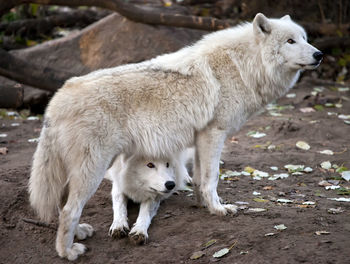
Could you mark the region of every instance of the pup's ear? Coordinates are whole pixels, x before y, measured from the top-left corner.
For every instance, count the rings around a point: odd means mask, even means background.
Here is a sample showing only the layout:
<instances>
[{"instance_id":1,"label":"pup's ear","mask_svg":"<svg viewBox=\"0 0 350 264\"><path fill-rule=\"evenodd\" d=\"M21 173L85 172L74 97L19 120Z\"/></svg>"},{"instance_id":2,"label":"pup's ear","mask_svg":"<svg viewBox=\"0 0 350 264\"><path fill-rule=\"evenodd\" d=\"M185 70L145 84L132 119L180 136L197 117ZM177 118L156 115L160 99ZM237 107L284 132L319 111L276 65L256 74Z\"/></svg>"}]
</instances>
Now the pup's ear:
<instances>
[{"instance_id":1,"label":"pup's ear","mask_svg":"<svg viewBox=\"0 0 350 264\"><path fill-rule=\"evenodd\" d=\"M291 17L288 15L286 15L282 17L281 20L291 20Z\"/></svg>"},{"instance_id":2,"label":"pup's ear","mask_svg":"<svg viewBox=\"0 0 350 264\"><path fill-rule=\"evenodd\" d=\"M269 34L271 31L271 27L269 19L262 14L263 13L258 13L255 17L253 21L253 28L255 35L262 35Z\"/></svg>"}]
</instances>

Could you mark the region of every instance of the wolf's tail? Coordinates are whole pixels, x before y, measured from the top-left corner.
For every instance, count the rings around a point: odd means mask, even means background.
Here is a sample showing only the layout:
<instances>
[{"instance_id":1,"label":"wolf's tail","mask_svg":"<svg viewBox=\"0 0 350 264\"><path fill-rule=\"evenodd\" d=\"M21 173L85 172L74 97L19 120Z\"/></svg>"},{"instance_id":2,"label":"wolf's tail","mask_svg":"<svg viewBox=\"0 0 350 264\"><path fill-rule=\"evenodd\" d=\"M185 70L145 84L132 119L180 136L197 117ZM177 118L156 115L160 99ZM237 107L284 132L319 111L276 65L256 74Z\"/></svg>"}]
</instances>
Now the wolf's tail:
<instances>
[{"instance_id":1,"label":"wolf's tail","mask_svg":"<svg viewBox=\"0 0 350 264\"><path fill-rule=\"evenodd\" d=\"M33 158L33 162L29 184L30 203L41 219L48 222L56 212L58 212L65 187L67 183L67 178L60 154L60 152L57 148L56 140L53 139L49 134L49 129L44 127L42 131L38 145Z\"/></svg>"}]
</instances>

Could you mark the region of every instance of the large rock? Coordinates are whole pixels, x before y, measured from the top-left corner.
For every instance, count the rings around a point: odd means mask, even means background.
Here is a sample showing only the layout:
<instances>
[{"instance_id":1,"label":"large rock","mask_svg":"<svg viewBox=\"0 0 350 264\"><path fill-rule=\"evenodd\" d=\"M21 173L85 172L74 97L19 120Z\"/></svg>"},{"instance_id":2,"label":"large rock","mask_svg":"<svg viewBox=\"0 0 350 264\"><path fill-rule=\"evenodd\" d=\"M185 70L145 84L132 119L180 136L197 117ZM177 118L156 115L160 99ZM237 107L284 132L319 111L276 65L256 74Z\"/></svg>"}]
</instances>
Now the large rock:
<instances>
[{"instance_id":1,"label":"large rock","mask_svg":"<svg viewBox=\"0 0 350 264\"><path fill-rule=\"evenodd\" d=\"M196 30L159 26L155 26L133 22L115 13L104 18L81 31L71 34L64 38L49 41L39 45L21 50L17 50L10 52L13 54L32 63L62 70L70 72L74 75L81 75L100 68L110 67L133 62L139 62L157 56L157 55L174 51L192 43L201 37L205 32Z\"/></svg>"},{"instance_id":2,"label":"large rock","mask_svg":"<svg viewBox=\"0 0 350 264\"><path fill-rule=\"evenodd\" d=\"M106 17L82 30L72 33L66 37L46 42L42 44L29 48L11 51L11 53L33 64L50 67L51 68L69 72L71 76L77 76L82 75L97 69L111 67L123 64L143 61L164 53L172 52L192 43L200 38L206 32L197 30L159 26L155 26L133 22L115 13ZM44 108L48 100L48 92L43 91L26 86L24 86L24 102L22 106L26 107L33 106L41 112ZM0 76L1 83L8 83L7 79Z\"/></svg>"}]
</instances>

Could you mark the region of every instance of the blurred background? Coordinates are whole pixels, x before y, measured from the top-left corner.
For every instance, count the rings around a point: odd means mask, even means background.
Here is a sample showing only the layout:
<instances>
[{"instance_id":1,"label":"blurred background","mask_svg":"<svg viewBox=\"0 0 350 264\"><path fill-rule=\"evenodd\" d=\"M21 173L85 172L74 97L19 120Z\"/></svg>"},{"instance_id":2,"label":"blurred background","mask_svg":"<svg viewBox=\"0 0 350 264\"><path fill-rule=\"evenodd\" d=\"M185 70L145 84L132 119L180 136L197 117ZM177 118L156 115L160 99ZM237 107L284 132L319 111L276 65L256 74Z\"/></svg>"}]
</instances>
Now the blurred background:
<instances>
[{"instance_id":1,"label":"blurred background","mask_svg":"<svg viewBox=\"0 0 350 264\"><path fill-rule=\"evenodd\" d=\"M48 100L67 78L88 73L96 69L115 66L122 64L142 61L163 53L174 51L199 39L203 34L253 19L256 13L261 12L270 17L281 17L288 14L305 28L308 33L310 42L325 53L324 61L317 70L303 74L302 78L311 78L315 83L330 82L342 84L349 82L350 48L350 2L346 0L327 1L323 0L289 0L285 1L269 0L264 1L254 0L249 1L239 0L136 0L125 1L117 0L104 1L84 0L67 1L63 0L32 1L24 0L0 0L0 108L24 109L35 114L43 113ZM48 5L41 5L44 1Z\"/></svg>"}]
</instances>

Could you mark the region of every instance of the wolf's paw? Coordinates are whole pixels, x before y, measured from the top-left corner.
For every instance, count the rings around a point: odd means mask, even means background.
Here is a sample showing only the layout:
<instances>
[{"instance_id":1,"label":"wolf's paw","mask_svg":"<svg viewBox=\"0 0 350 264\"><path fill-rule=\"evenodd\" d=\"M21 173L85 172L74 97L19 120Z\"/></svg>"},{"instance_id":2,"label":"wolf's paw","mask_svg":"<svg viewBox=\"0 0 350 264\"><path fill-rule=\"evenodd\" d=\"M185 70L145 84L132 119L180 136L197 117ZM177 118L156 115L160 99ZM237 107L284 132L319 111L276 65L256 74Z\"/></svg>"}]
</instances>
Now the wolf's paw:
<instances>
[{"instance_id":1,"label":"wolf's paw","mask_svg":"<svg viewBox=\"0 0 350 264\"><path fill-rule=\"evenodd\" d=\"M127 236L129 232L129 228L125 226L120 227L118 228L114 228L113 225L112 225L109 230L109 236L111 236L113 238L123 238Z\"/></svg>"},{"instance_id":2,"label":"wolf's paw","mask_svg":"<svg viewBox=\"0 0 350 264\"><path fill-rule=\"evenodd\" d=\"M67 259L71 261L73 261L77 259L79 255L80 255L86 252L87 249L86 246L80 243L73 243L72 247L68 249L67 248L66 255Z\"/></svg>"},{"instance_id":3,"label":"wolf's paw","mask_svg":"<svg viewBox=\"0 0 350 264\"><path fill-rule=\"evenodd\" d=\"M219 204L214 207L208 207L209 210L211 214L220 215L227 215L228 213L231 214L236 214L237 212L237 206L232 204Z\"/></svg>"},{"instance_id":4,"label":"wolf's paw","mask_svg":"<svg viewBox=\"0 0 350 264\"><path fill-rule=\"evenodd\" d=\"M232 204L223 204L223 206L227 211L229 214L233 214L233 215L237 213L237 209L238 207L236 205Z\"/></svg>"},{"instance_id":5,"label":"wolf's paw","mask_svg":"<svg viewBox=\"0 0 350 264\"><path fill-rule=\"evenodd\" d=\"M129 236L130 241L135 245L142 245L146 244L148 240L148 236L147 234L139 233L130 233Z\"/></svg>"},{"instance_id":6,"label":"wolf's paw","mask_svg":"<svg viewBox=\"0 0 350 264\"><path fill-rule=\"evenodd\" d=\"M75 231L75 234L78 240L83 240L87 238L87 237L91 237L93 235L94 231L93 227L91 225L84 223L78 225Z\"/></svg>"}]
</instances>

